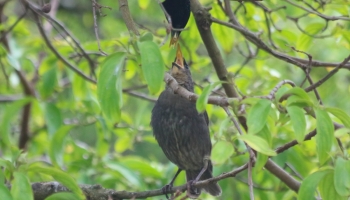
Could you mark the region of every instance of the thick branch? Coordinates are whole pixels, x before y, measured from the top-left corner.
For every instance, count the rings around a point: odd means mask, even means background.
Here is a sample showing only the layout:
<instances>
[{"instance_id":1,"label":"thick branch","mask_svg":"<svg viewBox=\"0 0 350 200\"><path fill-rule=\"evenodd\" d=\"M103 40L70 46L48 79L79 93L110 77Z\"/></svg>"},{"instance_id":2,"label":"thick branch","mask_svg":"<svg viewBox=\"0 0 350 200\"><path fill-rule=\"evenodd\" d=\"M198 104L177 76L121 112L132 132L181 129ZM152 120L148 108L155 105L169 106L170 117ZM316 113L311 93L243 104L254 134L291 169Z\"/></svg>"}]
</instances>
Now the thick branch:
<instances>
[{"instance_id":1,"label":"thick branch","mask_svg":"<svg viewBox=\"0 0 350 200\"><path fill-rule=\"evenodd\" d=\"M106 189L99 185L80 185L80 187L84 193L87 199L92 200L116 200L127 199L144 198L163 195L163 190L161 189L139 192L117 191L110 189ZM57 182L44 182L42 183L33 183L32 186L33 191L35 200L43 200L49 196L55 193L60 192L66 192L69 190L64 186ZM216 177L211 178L206 180L195 183L194 186L200 187L208 184L212 182L216 182L223 179L236 176L239 173L247 169L248 165L246 164L238 168L227 173L224 173ZM187 189L187 185L185 184L180 186L171 188L171 192L174 193L178 191L182 192Z\"/></svg>"},{"instance_id":2,"label":"thick branch","mask_svg":"<svg viewBox=\"0 0 350 200\"><path fill-rule=\"evenodd\" d=\"M191 0L191 9L194 15L198 29L211 59L219 79L225 81L229 82L227 75L227 71L223 61L210 29L210 25L211 21L210 19L210 15L206 9L205 10L198 0ZM285 172L282 168L278 167L273 161L269 159L265 165L268 170L277 177L283 182L290 188L296 192L299 190L300 183L291 176ZM233 86L233 84L227 84L226 82L223 86L228 97L239 97ZM228 23L241 31L247 32L248 35L245 37L249 40L253 40L257 38L256 35L250 32L244 28ZM247 132L248 128L246 122L246 118L242 116L238 116L239 122ZM262 45L269 49L270 48L259 39L257 41ZM303 65L296 61L292 60L290 61L297 63L298 66ZM229 19L234 19L235 17L233 16ZM306 66L303 67L306 68Z\"/></svg>"},{"instance_id":3,"label":"thick branch","mask_svg":"<svg viewBox=\"0 0 350 200\"><path fill-rule=\"evenodd\" d=\"M222 85L228 97L239 97L228 77L228 73L218 47L215 41L210 28L211 23L210 19L210 15L206 9L200 4L198 0L191 0L191 10L194 15L197 27L210 57L219 79L224 82Z\"/></svg>"},{"instance_id":4,"label":"thick branch","mask_svg":"<svg viewBox=\"0 0 350 200\"><path fill-rule=\"evenodd\" d=\"M138 29L136 27L132 17L131 16L129 9L128 2L127 0L118 0L119 5L119 9L122 14L122 16L127 27L130 33L134 33L134 34L139 36L140 35Z\"/></svg>"}]
</instances>

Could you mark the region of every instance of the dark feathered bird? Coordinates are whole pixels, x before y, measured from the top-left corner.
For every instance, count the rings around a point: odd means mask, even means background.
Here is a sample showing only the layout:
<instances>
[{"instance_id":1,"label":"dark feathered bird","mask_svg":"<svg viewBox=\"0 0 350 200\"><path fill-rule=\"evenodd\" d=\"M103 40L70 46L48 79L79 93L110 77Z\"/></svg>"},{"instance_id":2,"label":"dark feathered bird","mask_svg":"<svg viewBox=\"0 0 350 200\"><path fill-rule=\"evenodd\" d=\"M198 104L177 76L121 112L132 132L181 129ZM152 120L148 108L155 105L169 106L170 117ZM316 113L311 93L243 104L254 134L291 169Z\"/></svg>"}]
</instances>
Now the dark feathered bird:
<instances>
[{"instance_id":1,"label":"dark feathered bird","mask_svg":"<svg viewBox=\"0 0 350 200\"><path fill-rule=\"evenodd\" d=\"M191 10L190 7L190 0L165 0L162 4L167 13L170 15L172 23L172 28L179 29L184 29L189 19ZM171 36L170 45L176 44L181 31L173 30L171 30Z\"/></svg>"},{"instance_id":2,"label":"dark feathered bird","mask_svg":"<svg viewBox=\"0 0 350 200\"><path fill-rule=\"evenodd\" d=\"M208 117L206 112L200 114L196 109L196 104L174 93L174 92L168 85L165 90L160 95L152 111L151 125L153 128L154 135L159 145L168 159L179 167L179 169L175 176L168 186L171 187L176 177L181 170L185 170L187 181L190 187L187 192L188 196L192 198L196 198L201 194L201 189L205 190L213 196L217 196L221 194L221 187L216 183L211 183L201 188L195 188L190 185L199 180L204 180L212 177L212 165L210 159L212 145L211 144L208 125ZM194 88L189 67L183 58L179 46L178 47L176 57L170 72L171 74L181 86L192 92Z\"/></svg>"}]
</instances>

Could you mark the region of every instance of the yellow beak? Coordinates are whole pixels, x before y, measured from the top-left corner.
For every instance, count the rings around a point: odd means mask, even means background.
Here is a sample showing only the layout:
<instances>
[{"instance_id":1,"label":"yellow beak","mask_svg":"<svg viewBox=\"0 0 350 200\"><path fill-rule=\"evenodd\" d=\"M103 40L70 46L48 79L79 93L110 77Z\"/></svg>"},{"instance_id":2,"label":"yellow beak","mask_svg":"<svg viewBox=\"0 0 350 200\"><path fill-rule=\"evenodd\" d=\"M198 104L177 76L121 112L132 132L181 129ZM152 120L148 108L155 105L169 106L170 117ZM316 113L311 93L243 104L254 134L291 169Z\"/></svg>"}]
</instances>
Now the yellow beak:
<instances>
[{"instance_id":1,"label":"yellow beak","mask_svg":"<svg viewBox=\"0 0 350 200\"><path fill-rule=\"evenodd\" d=\"M179 67L184 68L184 61L180 46L180 44L177 44L176 58L175 62L178 66Z\"/></svg>"}]
</instances>

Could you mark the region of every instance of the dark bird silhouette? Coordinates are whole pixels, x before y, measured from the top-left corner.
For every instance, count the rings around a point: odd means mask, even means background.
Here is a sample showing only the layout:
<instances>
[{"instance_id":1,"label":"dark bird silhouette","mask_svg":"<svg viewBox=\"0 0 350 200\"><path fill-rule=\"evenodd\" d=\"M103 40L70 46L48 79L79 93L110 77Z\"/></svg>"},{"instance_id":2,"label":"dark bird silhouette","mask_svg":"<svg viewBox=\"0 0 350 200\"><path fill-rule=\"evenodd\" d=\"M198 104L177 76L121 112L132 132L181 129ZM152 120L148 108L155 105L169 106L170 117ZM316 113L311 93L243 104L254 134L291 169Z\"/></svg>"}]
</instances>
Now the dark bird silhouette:
<instances>
[{"instance_id":1,"label":"dark bird silhouette","mask_svg":"<svg viewBox=\"0 0 350 200\"><path fill-rule=\"evenodd\" d=\"M184 29L189 19L191 10L190 7L190 0L165 0L162 4L167 13L170 15L172 28L179 29ZM181 31L177 30L171 30L171 35L170 46L176 44ZM168 17L167 19L170 24Z\"/></svg>"},{"instance_id":2,"label":"dark bird silhouette","mask_svg":"<svg viewBox=\"0 0 350 200\"><path fill-rule=\"evenodd\" d=\"M152 111L151 125L153 128L154 135L167 158L172 162L177 165L179 169L170 183L163 188L164 193L167 194L177 176L182 170L186 171L187 184L188 186L187 195L191 198L197 198L200 194L202 189L206 190L210 195L217 196L221 194L221 188L217 183L213 182L206 185L202 188L196 188L191 185L200 180L204 180L212 177L212 165L210 158L212 145L210 139L208 124L209 119L207 113L199 113L196 109L196 104L176 94L170 87L166 86L166 88L159 97ZM179 45L178 46L175 61L170 71L171 74L181 86L185 88L189 91L193 92L194 87L189 67L183 57Z\"/></svg>"}]
</instances>

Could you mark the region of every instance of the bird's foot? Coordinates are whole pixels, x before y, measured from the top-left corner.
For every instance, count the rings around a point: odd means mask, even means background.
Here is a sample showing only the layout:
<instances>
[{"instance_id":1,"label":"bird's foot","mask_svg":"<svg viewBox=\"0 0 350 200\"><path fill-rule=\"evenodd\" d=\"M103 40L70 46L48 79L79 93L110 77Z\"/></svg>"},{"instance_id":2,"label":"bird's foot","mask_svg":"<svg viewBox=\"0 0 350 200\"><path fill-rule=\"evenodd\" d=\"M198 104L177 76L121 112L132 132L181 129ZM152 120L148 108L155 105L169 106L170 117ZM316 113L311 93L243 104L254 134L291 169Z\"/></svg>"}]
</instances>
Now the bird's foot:
<instances>
[{"instance_id":1,"label":"bird's foot","mask_svg":"<svg viewBox=\"0 0 350 200\"><path fill-rule=\"evenodd\" d=\"M194 184L198 181L193 180L189 180L187 183L187 189L188 193L192 194L196 196L200 194L199 189L194 186Z\"/></svg>"},{"instance_id":2,"label":"bird's foot","mask_svg":"<svg viewBox=\"0 0 350 200\"><path fill-rule=\"evenodd\" d=\"M169 184L165 185L162 189L163 194L165 194L166 198L169 199L168 194L169 193L170 193L173 186L173 184Z\"/></svg>"}]
</instances>

